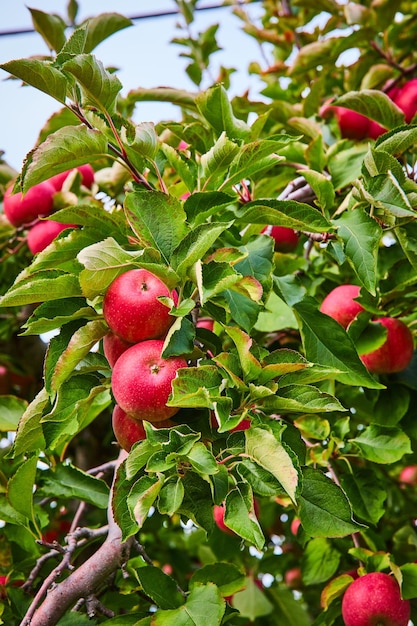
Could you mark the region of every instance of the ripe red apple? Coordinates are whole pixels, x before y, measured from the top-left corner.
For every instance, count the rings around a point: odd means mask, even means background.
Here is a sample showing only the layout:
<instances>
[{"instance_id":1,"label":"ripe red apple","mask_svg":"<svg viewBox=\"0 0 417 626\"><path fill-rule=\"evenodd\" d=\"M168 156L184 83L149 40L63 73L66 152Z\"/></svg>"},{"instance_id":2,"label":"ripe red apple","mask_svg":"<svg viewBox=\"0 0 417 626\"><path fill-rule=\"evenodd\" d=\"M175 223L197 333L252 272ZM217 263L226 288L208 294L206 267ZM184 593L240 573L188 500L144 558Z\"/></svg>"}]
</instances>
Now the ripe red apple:
<instances>
[{"instance_id":1,"label":"ripe red apple","mask_svg":"<svg viewBox=\"0 0 417 626\"><path fill-rule=\"evenodd\" d=\"M22 192L12 193L13 185L6 190L4 197L3 206L4 213L11 224L18 227L32 222L40 216L49 215L53 209L53 196L56 190L48 180L31 187L23 196Z\"/></svg>"},{"instance_id":2,"label":"ripe red apple","mask_svg":"<svg viewBox=\"0 0 417 626\"><path fill-rule=\"evenodd\" d=\"M407 626L410 615L410 601L402 599L399 585L393 576L380 572L373 572L360 577L352 582L344 594L342 602L342 616L346 626L370 626L374 625L387 626Z\"/></svg>"},{"instance_id":3,"label":"ripe red apple","mask_svg":"<svg viewBox=\"0 0 417 626\"><path fill-rule=\"evenodd\" d=\"M164 340L146 340L138 343L127 349L117 360L112 371L112 388L115 399L122 409L133 417L151 422L160 422L168 419L178 412L178 408L165 406L172 389L171 384L179 368L187 367L187 362L182 357L172 357L165 359L161 357Z\"/></svg>"},{"instance_id":4,"label":"ripe red apple","mask_svg":"<svg viewBox=\"0 0 417 626\"><path fill-rule=\"evenodd\" d=\"M344 284L338 286L328 293L322 302L320 307L320 311L328 315L334 319L342 326L346 328L360 312L364 311L362 305L354 299L360 295L360 286L349 284Z\"/></svg>"},{"instance_id":5,"label":"ripe red apple","mask_svg":"<svg viewBox=\"0 0 417 626\"><path fill-rule=\"evenodd\" d=\"M145 340L163 337L176 319L169 314L169 308L157 300L159 296L171 297L176 305L178 298L176 291L170 291L166 285L156 276L145 269L134 269L127 271L116 278L110 285L105 294L103 304L103 313L105 320L112 331L126 341L136 343Z\"/></svg>"},{"instance_id":6,"label":"ripe red apple","mask_svg":"<svg viewBox=\"0 0 417 626\"><path fill-rule=\"evenodd\" d=\"M82 180L82 184L90 190L94 182L95 172L90 164L86 164L75 168L80 172ZM69 175L73 170L71 169L61 173L54 176L47 180L54 186L56 191L60 191L65 181Z\"/></svg>"},{"instance_id":7,"label":"ripe red apple","mask_svg":"<svg viewBox=\"0 0 417 626\"><path fill-rule=\"evenodd\" d=\"M298 244L299 239L299 235L291 228L279 226L273 226L269 225L263 228L261 232L270 236L274 239L274 245L275 251L287 253L295 250Z\"/></svg>"},{"instance_id":8,"label":"ripe red apple","mask_svg":"<svg viewBox=\"0 0 417 626\"><path fill-rule=\"evenodd\" d=\"M236 536L236 533L228 527L226 525L224 521L225 507L223 503L219 505L214 505L213 512L215 522L218 528L222 531L232 536Z\"/></svg>"},{"instance_id":9,"label":"ripe red apple","mask_svg":"<svg viewBox=\"0 0 417 626\"><path fill-rule=\"evenodd\" d=\"M342 138L359 140L368 137L370 120L366 116L346 108L337 106L333 106L328 103L325 103L320 110L320 114L325 120L333 113L336 117Z\"/></svg>"},{"instance_id":10,"label":"ripe red apple","mask_svg":"<svg viewBox=\"0 0 417 626\"><path fill-rule=\"evenodd\" d=\"M129 415L119 406L115 404L112 414L112 428L117 441L121 447L128 452L130 451L135 442L144 440L146 437L146 432L144 426L143 421L135 418ZM167 428L175 425L173 421L169 420L165 420L154 424L156 428Z\"/></svg>"},{"instance_id":11,"label":"ripe red apple","mask_svg":"<svg viewBox=\"0 0 417 626\"><path fill-rule=\"evenodd\" d=\"M111 332L108 332L103 338L103 351L106 358L110 366L113 367L120 355L126 350L133 345L132 343L125 341L118 336Z\"/></svg>"},{"instance_id":12,"label":"ripe red apple","mask_svg":"<svg viewBox=\"0 0 417 626\"><path fill-rule=\"evenodd\" d=\"M77 225L69 224L65 224L51 220L41 220L34 224L29 230L27 236L27 241L29 249L34 255L42 251L64 230L69 228L73 228Z\"/></svg>"},{"instance_id":13,"label":"ripe red apple","mask_svg":"<svg viewBox=\"0 0 417 626\"><path fill-rule=\"evenodd\" d=\"M298 529L301 524L300 518L296 517L292 520L290 527L292 534L296 536L298 531Z\"/></svg>"},{"instance_id":14,"label":"ripe red apple","mask_svg":"<svg viewBox=\"0 0 417 626\"><path fill-rule=\"evenodd\" d=\"M361 360L371 373L380 374L386 374L400 372L408 366L413 356L414 348L414 341L413 336L409 328L399 319L387 317L381 317L372 321L382 324L387 330L387 336L385 341L380 347L373 351L360 356Z\"/></svg>"},{"instance_id":15,"label":"ripe red apple","mask_svg":"<svg viewBox=\"0 0 417 626\"><path fill-rule=\"evenodd\" d=\"M412 119L417 112L417 77L404 84L404 86L398 89L397 93L394 95L393 99L396 105L404 112L405 116L405 122L410 123Z\"/></svg>"},{"instance_id":16,"label":"ripe red apple","mask_svg":"<svg viewBox=\"0 0 417 626\"><path fill-rule=\"evenodd\" d=\"M284 581L288 588L293 589L299 589L303 586L302 579L302 572L300 567L296 566L287 570L284 575Z\"/></svg>"},{"instance_id":17,"label":"ripe red apple","mask_svg":"<svg viewBox=\"0 0 417 626\"><path fill-rule=\"evenodd\" d=\"M201 328L205 328L211 331L213 331L214 325L214 320L210 318L206 317L201 317L203 318L198 319L196 323L196 327Z\"/></svg>"},{"instance_id":18,"label":"ripe red apple","mask_svg":"<svg viewBox=\"0 0 417 626\"><path fill-rule=\"evenodd\" d=\"M112 428L117 441L121 447L128 452L129 452L133 444L146 438L146 434L143 423L142 421L131 417L116 404L112 413Z\"/></svg>"},{"instance_id":19,"label":"ripe red apple","mask_svg":"<svg viewBox=\"0 0 417 626\"><path fill-rule=\"evenodd\" d=\"M403 468L399 476L399 481L401 485L409 485L413 486L417 485L417 465L410 465Z\"/></svg>"}]
</instances>

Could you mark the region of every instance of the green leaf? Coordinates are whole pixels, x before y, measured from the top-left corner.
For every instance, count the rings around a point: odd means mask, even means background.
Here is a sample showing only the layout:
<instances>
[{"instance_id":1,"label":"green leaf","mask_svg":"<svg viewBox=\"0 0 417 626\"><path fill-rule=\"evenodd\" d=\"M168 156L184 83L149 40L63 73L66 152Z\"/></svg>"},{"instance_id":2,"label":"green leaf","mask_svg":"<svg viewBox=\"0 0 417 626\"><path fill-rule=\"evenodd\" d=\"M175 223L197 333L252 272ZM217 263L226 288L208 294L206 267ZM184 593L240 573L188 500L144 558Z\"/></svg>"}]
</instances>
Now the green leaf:
<instances>
[{"instance_id":1,"label":"green leaf","mask_svg":"<svg viewBox=\"0 0 417 626\"><path fill-rule=\"evenodd\" d=\"M240 223L245 224L265 224L283 226L289 227L298 230L310 232L333 232L332 224L316 209L307 204L291 200L258 199L251 202L247 203L237 211L237 216Z\"/></svg>"},{"instance_id":2,"label":"green leaf","mask_svg":"<svg viewBox=\"0 0 417 626\"><path fill-rule=\"evenodd\" d=\"M308 542L302 558L302 576L303 584L308 585L320 584L328 580L335 575L341 559L341 555L331 542L324 538L319 537Z\"/></svg>"},{"instance_id":3,"label":"green leaf","mask_svg":"<svg viewBox=\"0 0 417 626\"><path fill-rule=\"evenodd\" d=\"M43 416L43 412L49 401L49 396L43 387L28 406L20 419L15 439L13 445L13 456L18 456L21 454L45 449L46 445L41 424L41 420Z\"/></svg>"},{"instance_id":4,"label":"green leaf","mask_svg":"<svg viewBox=\"0 0 417 626\"><path fill-rule=\"evenodd\" d=\"M81 298L63 298L62 300L43 303L36 307L32 315L29 319L23 326L27 330L22 335L39 334L46 333L61 327L65 324L78 319L97 319L97 313L92 307L88 306L86 301L83 302Z\"/></svg>"},{"instance_id":5,"label":"green leaf","mask_svg":"<svg viewBox=\"0 0 417 626\"><path fill-rule=\"evenodd\" d=\"M106 155L108 151L106 137L100 130L87 128L84 124L76 126L67 126L52 133L36 148L28 156L23 167L23 191L27 191L30 187L48 179L52 176L84 164L89 164L96 158Z\"/></svg>"},{"instance_id":6,"label":"green leaf","mask_svg":"<svg viewBox=\"0 0 417 626\"><path fill-rule=\"evenodd\" d=\"M9 395L4 396L0 395L0 432L16 431L19 421L27 408L28 404L26 400L13 396Z\"/></svg>"},{"instance_id":7,"label":"green leaf","mask_svg":"<svg viewBox=\"0 0 417 626\"><path fill-rule=\"evenodd\" d=\"M214 564L202 565L192 576L189 583L190 589L202 584L214 583L216 585L223 596L228 596L233 594L240 590L245 585L245 575L236 565L222 562Z\"/></svg>"},{"instance_id":8,"label":"green leaf","mask_svg":"<svg viewBox=\"0 0 417 626\"><path fill-rule=\"evenodd\" d=\"M203 185L203 189L213 189L217 190L218 186L216 183L220 176L227 171L234 158L239 151L239 146L234 142L227 138L226 134L224 131L217 140L213 147L205 154L201 155L201 178Z\"/></svg>"},{"instance_id":9,"label":"green leaf","mask_svg":"<svg viewBox=\"0 0 417 626\"><path fill-rule=\"evenodd\" d=\"M347 411L336 397L328 393L324 392L313 386L309 385L294 384L279 388L276 394L269 395L259 401L259 404L266 409L279 413L286 412L313 413L323 411L327 412L340 411Z\"/></svg>"},{"instance_id":10,"label":"green leaf","mask_svg":"<svg viewBox=\"0 0 417 626\"><path fill-rule=\"evenodd\" d=\"M162 572L158 567L147 565L137 568L135 573L142 587L144 593L158 606L163 609L174 609L179 607L184 603L184 599L178 590L177 584L174 579Z\"/></svg>"},{"instance_id":11,"label":"green leaf","mask_svg":"<svg viewBox=\"0 0 417 626\"><path fill-rule=\"evenodd\" d=\"M290 455L286 447L270 432L261 428L252 427L245 431L246 450L246 454L260 466L269 472L276 478L293 501L295 501L299 482L299 473L297 469L294 465L294 460Z\"/></svg>"},{"instance_id":12,"label":"green leaf","mask_svg":"<svg viewBox=\"0 0 417 626\"><path fill-rule=\"evenodd\" d=\"M302 174L306 181L307 181L317 197L316 201L319 206L326 211L330 210L333 206L335 202L335 190L331 181L325 175L313 170L303 170Z\"/></svg>"},{"instance_id":13,"label":"green leaf","mask_svg":"<svg viewBox=\"0 0 417 626\"><path fill-rule=\"evenodd\" d=\"M133 484L127 499L127 503L133 517L136 521L139 530L142 527L159 493L163 483L163 477L159 478L155 476L143 476Z\"/></svg>"},{"instance_id":14,"label":"green leaf","mask_svg":"<svg viewBox=\"0 0 417 626\"><path fill-rule=\"evenodd\" d=\"M343 537L352 533L360 531L364 527L353 520L350 504L343 491L329 478L324 475L321 471L310 468L304 468L303 475L302 491L299 497L299 508L298 513L305 533L312 537Z\"/></svg>"},{"instance_id":15,"label":"green leaf","mask_svg":"<svg viewBox=\"0 0 417 626\"><path fill-rule=\"evenodd\" d=\"M276 153L287 143L285 139L281 140L266 139L256 141L242 146L235 155L230 165L227 178L223 184L219 187L219 192L227 188L231 189L235 185L245 178L250 178L255 174L259 172L268 170L285 158Z\"/></svg>"},{"instance_id":16,"label":"green leaf","mask_svg":"<svg viewBox=\"0 0 417 626\"><path fill-rule=\"evenodd\" d=\"M102 13L87 20L88 27L87 32L87 38L84 50L84 52L89 53L103 41L112 35L121 30L133 25L133 22L128 18L120 14L113 12L109 13Z\"/></svg>"},{"instance_id":17,"label":"green leaf","mask_svg":"<svg viewBox=\"0 0 417 626\"><path fill-rule=\"evenodd\" d=\"M8 502L16 511L34 523L33 496L37 465L38 460L36 456L32 456L20 465L8 482L7 493Z\"/></svg>"},{"instance_id":18,"label":"green leaf","mask_svg":"<svg viewBox=\"0 0 417 626\"><path fill-rule=\"evenodd\" d=\"M361 386L376 389L384 388L368 372L358 357L356 350L351 340L343 328L333 319L317 310L317 305L312 298L306 298L301 302L295 303L293 307L296 316L299 320L300 327L305 353L308 360L340 371L340 375L336 373L335 378L345 384Z\"/></svg>"},{"instance_id":19,"label":"green leaf","mask_svg":"<svg viewBox=\"0 0 417 626\"><path fill-rule=\"evenodd\" d=\"M311 618L306 609L303 602L296 599L291 591L278 586L273 586L268 589L268 597L270 597L274 604L274 626L311 626Z\"/></svg>"},{"instance_id":20,"label":"green leaf","mask_svg":"<svg viewBox=\"0 0 417 626\"><path fill-rule=\"evenodd\" d=\"M245 382L257 380L262 370L262 366L250 350L252 346L253 342L252 338L246 333L237 327L227 326L224 329L233 341L237 349L241 367Z\"/></svg>"},{"instance_id":21,"label":"green leaf","mask_svg":"<svg viewBox=\"0 0 417 626\"><path fill-rule=\"evenodd\" d=\"M65 33L66 25L62 18L56 14L48 13L35 9L29 8L35 30L41 35L48 46L48 48L56 52L60 51L65 42Z\"/></svg>"},{"instance_id":22,"label":"green leaf","mask_svg":"<svg viewBox=\"0 0 417 626\"><path fill-rule=\"evenodd\" d=\"M152 622L153 626L185 626L220 626L225 609L225 602L222 598L218 589L214 584L210 583L206 585L195 585L190 592L184 605L174 610L159 611L155 613ZM210 608L209 612L206 607Z\"/></svg>"},{"instance_id":23,"label":"green leaf","mask_svg":"<svg viewBox=\"0 0 417 626\"><path fill-rule=\"evenodd\" d=\"M196 442L187 454L187 458L195 470L202 475L211 475L218 472L218 466L214 457L204 444L201 442Z\"/></svg>"},{"instance_id":24,"label":"green leaf","mask_svg":"<svg viewBox=\"0 0 417 626\"><path fill-rule=\"evenodd\" d=\"M382 485L378 484L378 479L375 473L369 467L365 470L358 470L353 474L344 474L340 476L341 485L348 497L354 512L358 517L368 523L376 525L385 512L384 503L387 497L386 489Z\"/></svg>"},{"instance_id":25,"label":"green leaf","mask_svg":"<svg viewBox=\"0 0 417 626\"><path fill-rule=\"evenodd\" d=\"M387 174L380 174L370 179L367 186L367 190L374 200L373 204L378 208L382 208L396 217L415 217L416 213L411 203L402 186L403 182L398 180L390 170Z\"/></svg>"},{"instance_id":26,"label":"green leaf","mask_svg":"<svg viewBox=\"0 0 417 626\"><path fill-rule=\"evenodd\" d=\"M177 481L169 481L164 484L159 492L158 507L159 512L171 516L176 512L181 505L184 495L184 487L181 478L177 478Z\"/></svg>"},{"instance_id":27,"label":"green leaf","mask_svg":"<svg viewBox=\"0 0 417 626\"><path fill-rule=\"evenodd\" d=\"M103 294L116 277L120 274L122 269L125 270L136 268L135 261L141 256L141 252L129 252L124 250L111 236L106 239L91 245L79 252L77 259L85 268L80 275L80 282L83 293L86 298L92 299L98 295Z\"/></svg>"},{"instance_id":28,"label":"green leaf","mask_svg":"<svg viewBox=\"0 0 417 626\"><path fill-rule=\"evenodd\" d=\"M0 306L20 306L54 300L58 300L62 298L78 296L82 295L80 289L78 277L72 274L62 273L55 271L43 271L27 278L29 279L17 281L0 300Z\"/></svg>"},{"instance_id":29,"label":"green leaf","mask_svg":"<svg viewBox=\"0 0 417 626\"><path fill-rule=\"evenodd\" d=\"M406 125L383 136L376 141L376 148L383 150L395 156L399 156L405 152L417 142L417 125Z\"/></svg>"},{"instance_id":30,"label":"green leaf","mask_svg":"<svg viewBox=\"0 0 417 626\"><path fill-rule=\"evenodd\" d=\"M230 491L226 497L224 520L226 526L261 551L266 541L253 508L253 497L248 485L244 483L242 483Z\"/></svg>"},{"instance_id":31,"label":"green leaf","mask_svg":"<svg viewBox=\"0 0 417 626\"><path fill-rule=\"evenodd\" d=\"M101 61L96 59L92 54L80 54L63 64L62 69L72 75L77 81L81 88L83 96L83 106L92 108L107 114L111 114L115 112L117 98L122 86L117 76L108 72L104 67Z\"/></svg>"},{"instance_id":32,"label":"green leaf","mask_svg":"<svg viewBox=\"0 0 417 626\"><path fill-rule=\"evenodd\" d=\"M109 488L105 481L99 478L93 476L70 464L58 464L54 469L43 474L41 483L40 492L44 495L56 498L77 499L93 505L101 509L107 509L109 498Z\"/></svg>"},{"instance_id":33,"label":"green leaf","mask_svg":"<svg viewBox=\"0 0 417 626\"><path fill-rule=\"evenodd\" d=\"M134 135L127 134L126 140L127 146L126 148L130 157L132 152L150 160L154 160L159 150L159 144L158 137L155 130L155 125L151 122L143 122L134 126Z\"/></svg>"},{"instance_id":34,"label":"green leaf","mask_svg":"<svg viewBox=\"0 0 417 626\"><path fill-rule=\"evenodd\" d=\"M19 79L52 97L64 105L66 100L67 88L67 80L63 73L48 63L37 59L30 59L24 59L14 60L1 64L0 68L4 70Z\"/></svg>"},{"instance_id":35,"label":"green leaf","mask_svg":"<svg viewBox=\"0 0 417 626\"><path fill-rule=\"evenodd\" d=\"M125 209L129 223L143 246L151 246L160 252L165 261L169 263L174 249L180 244L184 237L186 216L182 204L175 198L161 192L151 191L127 193L125 200Z\"/></svg>"},{"instance_id":36,"label":"green leaf","mask_svg":"<svg viewBox=\"0 0 417 626\"><path fill-rule=\"evenodd\" d=\"M412 452L410 439L404 431L398 428L392 428L371 424L357 437L349 440L359 448L363 457L373 462L383 464L391 464L400 460L403 456Z\"/></svg>"},{"instance_id":37,"label":"green leaf","mask_svg":"<svg viewBox=\"0 0 417 626\"><path fill-rule=\"evenodd\" d=\"M225 131L227 136L231 139L249 139L251 135L250 129L245 123L234 116L233 110L226 91L222 85L218 84L205 91L199 93L195 98L195 102L200 112L214 129L219 137Z\"/></svg>"},{"instance_id":38,"label":"green leaf","mask_svg":"<svg viewBox=\"0 0 417 626\"><path fill-rule=\"evenodd\" d=\"M171 259L172 265L177 274L181 277L185 277L194 265L209 251L211 247L222 233L231 227L232 223L219 223L213 222L206 224L201 224L183 236L182 240L173 252Z\"/></svg>"},{"instance_id":39,"label":"green leaf","mask_svg":"<svg viewBox=\"0 0 417 626\"><path fill-rule=\"evenodd\" d=\"M237 592L233 597L232 602L233 607L237 609L242 616L248 618L252 623L256 618L260 618L263 616L269 615L273 612L274 608L273 604L268 599L261 589L257 585L252 577L247 577L245 583L245 588L241 591Z\"/></svg>"},{"instance_id":40,"label":"green leaf","mask_svg":"<svg viewBox=\"0 0 417 626\"><path fill-rule=\"evenodd\" d=\"M60 356L56 362L54 370L51 374L52 378L51 391L55 392L59 389L63 382L69 378L77 365L90 351L108 331L107 325L101 320L88 322L74 333L65 350L61 352Z\"/></svg>"},{"instance_id":41,"label":"green leaf","mask_svg":"<svg viewBox=\"0 0 417 626\"><path fill-rule=\"evenodd\" d=\"M359 208L349 212L345 211L339 219L332 221L337 228L337 232L338 236L343 242L344 251L349 262L363 286L374 296L376 291L377 256L382 232L380 225L363 210Z\"/></svg>"},{"instance_id":42,"label":"green leaf","mask_svg":"<svg viewBox=\"0 0 417 626\"><path fill-rule=\"evenodd\" d=\"M406 563L400 567L402 578L401 591L401 595L403 599L408 600L417 597L416 587L417 583L417 563Z\"/></svg>"},{"instance_id":43,"label":"green leaf","mask_svg":"<svg viewBox=\"0 0 417 626\"><path fill-rule=\"evenodd\" d=\"M332 104L348 108L362 114L389 129L394 128L404 123L404 114L398 106L385 93L380 90L365 89L360 91L352 91L342 95Z\"/></svg>"}]
</instances>

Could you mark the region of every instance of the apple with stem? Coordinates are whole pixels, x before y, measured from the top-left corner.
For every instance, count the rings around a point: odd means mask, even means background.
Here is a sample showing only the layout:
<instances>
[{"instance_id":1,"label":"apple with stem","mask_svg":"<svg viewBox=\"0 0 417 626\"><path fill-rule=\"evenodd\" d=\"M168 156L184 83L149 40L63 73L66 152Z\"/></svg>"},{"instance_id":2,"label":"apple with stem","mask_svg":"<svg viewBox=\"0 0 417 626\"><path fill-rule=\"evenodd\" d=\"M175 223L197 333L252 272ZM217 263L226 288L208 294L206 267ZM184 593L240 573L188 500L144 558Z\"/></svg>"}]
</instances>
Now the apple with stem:
<instances>
[{"instance_id":1,"label":"apple with stem","mask_svg":"<svg viewBox=\"0 0 417 626\"><path fill-rule=\"evenodd\" d=\"M274 247L275 251L284 253L293 252L297 247L299 240L299 234L293 229L288 227L268 225L262 229L261 233L271 236L274 240Z\"/></svg>"},{"instance_id":2,"label":"apple with stem","mask_svg":"<svg viewBox=\"0 0 417 626\"><path fill-rule=\"evenodd\" d=\"M52 220L41 220L34 224L29 230L27 236L27 243L29 248L33 255L43 251L63 230L76 227L76 225L70 224L65 224Z\"/></svg>"},{"instance_id":3,"label":"apple with stem","mask_svg":"<svg viewBox=\"0 0 417 626\"><path fill-rule=\"evenodd\" d=\"M158 298L162 296L171 299L176 306L178 299L176 291L172 291L156 276L145 269L133 269L125 272L117 277L109 286L104 296L103 305L103 315L111 331L126 341L133 344L144 340L162 338L176 319L169 312L169 307L162 303Z\"/></svg>"},{"instance_id":4,"label":"apple with stem","mask_svg":"<svg viewBox=\"0 0 417 626\"><path fill-rule=\"evenodd\" d=\"M360 359L370 372L376 374L387 374L400 372L406 368L410 363L412 359L414 350L414 341L412 333L406 324L397 318L385 317L374 319L372 323L379 323L387 329L387 337L383 344L377 349L365 354L360 355Z\"/></svg>"},{"instance_id":5,"label":"apple with stem","mask_svg":"<svg viewBox=\"0 0 417 626\"><path fill-rule=\"evenodd\" d=\"M322 302L320 307L320 311L333 318L342 326L346 328L364 309L360 303L356 299L360 294L360 287L352 284L344 284L336 287L328 293Z\"/></svg>"},{"instance_id":6,"label":"apple with stem","mask_svg":"<svg viewBox=\"0 0 417 626\"><path fill-rule=\"evenodd\" d=\"M402 599L400 588L394 576L381 572L373 572L362 576L353 581L344 593L342 601L342 616L346 626L407 626L410 618L410 604L408 600Z\"/></svg>"},{"instance_id":7,"label":"apple with stem","mask_svg":"<svg viewBox=\"0 0 417 626\"><path fill-rule=\"evenodd\" d=\"M114 397L117 403L124 411L133 417L154 423L167 420L178 412L179 408L166 405L172 390L171 384L180 368L188 367L186 360L180 357L171 357L166 359L161 356L164 344L163 340L154 339L140 342L130 347L117 359L112 372L111 384Z\"/></svg>"},{"instance_id":8,"label":"apple with stem","mask_svg":"<svg viewBox=\"0 0 417 626\"><path fill-rule=\"evenodd\" d=\"M31 223L39 217L48 215L53 212L54 195L56 191L54 187L50 182L46 180L32 187L24 194L22 192L12 193L13 185L9 186L5 193L3 201L3 207L4 213L11 224L17 227Z\"/></svg>"}]
</instances>

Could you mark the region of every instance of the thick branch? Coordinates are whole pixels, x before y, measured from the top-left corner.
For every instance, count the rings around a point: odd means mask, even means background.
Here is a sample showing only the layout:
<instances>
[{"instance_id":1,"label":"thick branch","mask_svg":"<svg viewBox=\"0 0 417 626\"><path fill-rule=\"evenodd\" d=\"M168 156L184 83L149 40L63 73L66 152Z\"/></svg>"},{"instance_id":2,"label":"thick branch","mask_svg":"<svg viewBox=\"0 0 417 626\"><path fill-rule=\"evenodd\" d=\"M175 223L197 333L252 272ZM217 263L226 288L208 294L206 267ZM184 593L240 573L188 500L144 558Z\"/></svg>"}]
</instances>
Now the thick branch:
<instances>
[{"instance_id":1,"label":"thick branch","mask_svg":"<svg viewBox=\"0 0 417 626\"><path fill-rule=\"evenodd\" d=\"M121 536L121 530L114 520L111 508L109 504L108 514L109 530L106 540L94 554L64 580L51 588L42 604L31 617L29 610L20 626L55 626L61 617L80 599L93 595L107 578L125 563L128 558L132 540L122 543ZM123 450L119 458L119 464L125 458L126 454Z\"/></svg>"}]
</instances>

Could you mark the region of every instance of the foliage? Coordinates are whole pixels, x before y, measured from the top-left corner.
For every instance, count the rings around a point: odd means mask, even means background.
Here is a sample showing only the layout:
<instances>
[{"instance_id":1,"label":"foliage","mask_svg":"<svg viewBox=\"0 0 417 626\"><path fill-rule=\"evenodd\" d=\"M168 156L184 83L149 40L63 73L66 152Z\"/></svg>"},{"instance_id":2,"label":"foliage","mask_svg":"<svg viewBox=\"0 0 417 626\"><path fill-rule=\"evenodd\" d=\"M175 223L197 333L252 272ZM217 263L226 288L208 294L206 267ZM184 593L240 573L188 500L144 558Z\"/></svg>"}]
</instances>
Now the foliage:
<instances>
[{"instance_id":1,"label":"foliage","mask_svg":"<svg viewBox=\"0 0 417 626\"><path fill-rule=\"evenodd\" d=\"M415 489L398 483L402 468L416 462L417 360L400 373L373 376L360 361L360 345L374 350L382 340L368 323L373 314L398 317L414 330L417 310L417 186L414 179L417 125L405 123L403 113L384 93L416 73L414 2L274 2L264 0L260 20L252 21L241 3L233 9L246 33L260 43L269 66L250 65L265 85L257 97L227 95L231 68L222 68L213 79L217 25L194 35L195 1L176 0L183 28L174 42L186 50L187 74L199 89L203 80L213 83L198 92L164 88L134 90L123 96L119 77L93 54L96 45L131 23L118 13L102 14L66 32L64 19L30 8L34 24L52 52L50 57L6 61L1 70L57 100L57 112L46 122L19 175L1 161L1 191L11 182L23 192L56 174L90 162L96 173L91 191L76 174L56 197L54 220L74 225L33 258L26 245L26 227L13 228L1 214L1 362L14 377L0 401L2 430L0 516L4 521L0 567L7 581L0 603L3 624L30 624L241 625L329 626L342 624L341 599L354 571L392 571L412 604L412 619L417 620ZM111 427L111 373L101 342L108 329L102 314L103 293L117 276L131 268L147 268L179 293L174 323L165 340L164 356L182 355L190 362L174 379L169 405L179 408L173 427L158 429L146 422L147 437L125 455L119 453ZM319 111L328 98L381 124L388 130L375 141L342 139L335 117L324 119ZM346 331L318 309L323 298L336 284L359 284L364 312ZM134 106L143 99L168 101L181 108L182 122L133 123ZM273 239L260 231L268 224L294 228L301 237L293 253L275 252ZM302 569L302 586L293 593L285 584L285 572L297 565ZM51 592L33 601L44 580L68 592L67 605ZM213 506L224 503L227 534L214 523ZM213 332L195 325L199 316L214 319ZM69 3L69 22L76 22L77 4ZM302 522L295 536L290 527L295 518ZM250 419L250 429L238 430L239 424Z\"/></svg>"}]
</instances>

